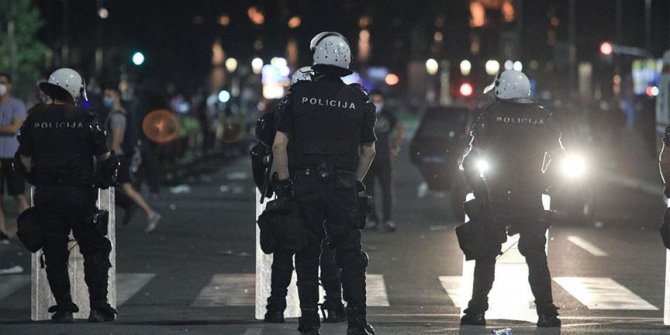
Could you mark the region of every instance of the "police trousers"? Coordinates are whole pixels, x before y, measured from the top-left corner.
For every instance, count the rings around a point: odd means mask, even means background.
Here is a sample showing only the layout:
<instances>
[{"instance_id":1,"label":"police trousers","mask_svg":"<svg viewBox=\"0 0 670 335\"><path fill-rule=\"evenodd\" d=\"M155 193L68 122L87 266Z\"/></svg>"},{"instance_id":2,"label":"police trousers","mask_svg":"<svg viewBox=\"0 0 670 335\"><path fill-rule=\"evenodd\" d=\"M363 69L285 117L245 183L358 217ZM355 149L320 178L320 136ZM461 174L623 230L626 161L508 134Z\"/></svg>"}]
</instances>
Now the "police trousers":
<instances>
[{"instance_id":1,"label":"police trousers","mask_svg":"<svg viewBox=\"0 0 670 335\"><path fill-rule=\"evenodd\" d=\"M108 271L111 266L109 255L111 251L111 242L95 228L92 222L92 217L96 210L97 190L91 187L71 186L37 186L34 198L34 203L41 220L44 229L43 250L45 258L47 277L52 292L55 298L57 305L65 308L72 304L68 271L68 260L69 254L68 243L71 230L84 258L84 278L89 290L91 308L103 307L107 303Z\"/></svg>"},{"instance_id":2,"label":"police trousers","mask_svg":"<svg viewBox=\"0 0 670 335\"><path fill-rule=\"evenodd\" d=\"M551 285L551 276L549 270L545 251L546 235L546 229L543 222L515 222L515 229L519 232L520 236L518 248L521 254L525 257L529 272L528 280L534 297L538 315L557 315L556 308L553 304ZM475 261L473 289L472 297L465 312L470 313L482 313L488 309L488 295L494 282L496 257L501 254L501 241L500 236L505 234L505 223L498 223L495 228L489 226L487 232L489 236L487 243L487 251L485 255Z\"/></svg>"},{"instance_id":3,"label":"police trousers","mask_svg":"<svg viewBox=\"0 0 670 335\"><path fill-rule=\"evenodd\" d=\"M378 180L381 189L382 209L382 222L390 221L393 203L392 170L390 161L382 160L373 162L363 181L366 187L366 192L375 199L375 190L376 180ZM377 214L376 205L373 205L372 211L369 217L371 221L379 222Z\"/></svg>"},{"instance_id":4,"label":"police trousers","mask_svg":"<svg viewBox=\"0 0 670 335\"><path fill-rule=\"evenodd\" d=\"M284 249L274 250L273 257L271 283L271 293L268 299L268 304L267 309L273 311L282 311L286 309L286 303L287 289L291 280L293 269L293 260L294 252ZM328 307L341 303L342 295L340 276L341 272L335 260L335 252L332 248L328 246L327 240L324 239L321 246L320 267L321 271L320 280L325 292L325 300L324 305Z\"/></svg>"},{"instance_id":5,"label":"police trousers","mask_svg":"<svg viewBox=\"0 0 670 335\"><path fill-rule=\"evenodd\" d=\"M301 251L296 254L296 260L297 282L301 308L304 316L306 311L316 311L318 300L318 269L322 241L327 236L331 246L335 247L335 258L337 265L341 270L341 280L344 300L347 301L347 308L354 308L364 314L366 303L366 292L365 273L368 261L367 255L361 250L361 233L358 228L359 216L359 208L356 184L357 179L355 173L345 172L338 172L322 177L309 170L296 172L294 182L294 193L306 226L307 233L307 246Z\"/></svg>"}]
</instances>

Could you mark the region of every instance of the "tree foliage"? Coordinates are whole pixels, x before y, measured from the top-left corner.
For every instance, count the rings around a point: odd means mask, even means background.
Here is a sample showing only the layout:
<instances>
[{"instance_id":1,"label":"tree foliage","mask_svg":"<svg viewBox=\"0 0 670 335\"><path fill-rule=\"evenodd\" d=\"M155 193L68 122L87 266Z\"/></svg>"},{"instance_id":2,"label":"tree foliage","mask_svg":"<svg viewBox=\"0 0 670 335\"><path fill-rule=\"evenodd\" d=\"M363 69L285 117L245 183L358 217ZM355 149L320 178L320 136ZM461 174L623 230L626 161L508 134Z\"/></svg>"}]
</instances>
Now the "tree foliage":
<instances>
[{"instance_id":1,"label":"tree foliage","mask_svg":"<svg viewBox=\"0 0 670 335\"><path fill-rule=\"evenodd\" d=\"M44 25L44 21L39 10L35 5L32 0L2 0L0 3L0 35L0 71L9 72L17 78L21 78L27 80L32 80L36 79L40 72L43 63L46 47L42 42L37 39L37 32ZM9 37L9 25L12 20L14 23L14 39L16 47L16 57L14 62L12 62L12 44Z\"/></svg>"}]
</instances>

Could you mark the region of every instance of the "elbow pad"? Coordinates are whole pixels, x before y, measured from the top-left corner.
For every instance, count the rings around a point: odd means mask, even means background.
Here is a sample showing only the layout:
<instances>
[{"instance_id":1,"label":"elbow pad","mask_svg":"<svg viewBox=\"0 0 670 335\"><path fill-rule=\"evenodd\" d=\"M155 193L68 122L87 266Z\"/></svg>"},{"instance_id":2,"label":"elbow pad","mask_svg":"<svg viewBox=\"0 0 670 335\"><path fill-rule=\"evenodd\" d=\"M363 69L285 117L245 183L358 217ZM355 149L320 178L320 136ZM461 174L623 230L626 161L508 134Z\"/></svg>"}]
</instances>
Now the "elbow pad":
<instances>
[{"instance_id":1,"label":"elbow pad","mask_svg":"<svg viewBox=\"0 0 670 335\"><path fill-rule=\"evenodd\" d=\"M14 157L14 159L12 164L14 171L18 173L22 178L30 183L30 184L35 185L34 175L33 173L29 173L24 165L21 161L20 156L21 155L17 152Z\"/></svg>"}]
</instances>

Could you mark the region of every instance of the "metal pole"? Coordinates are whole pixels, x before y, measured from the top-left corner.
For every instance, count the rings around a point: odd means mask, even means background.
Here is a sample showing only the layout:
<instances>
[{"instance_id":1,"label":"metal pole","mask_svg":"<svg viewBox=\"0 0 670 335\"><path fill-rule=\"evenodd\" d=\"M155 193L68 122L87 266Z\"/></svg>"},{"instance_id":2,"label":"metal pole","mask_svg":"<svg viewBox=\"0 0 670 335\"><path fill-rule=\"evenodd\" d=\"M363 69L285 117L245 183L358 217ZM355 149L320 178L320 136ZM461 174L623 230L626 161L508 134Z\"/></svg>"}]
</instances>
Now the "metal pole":
<instances>
[{"instance_id":1,"label":"metal pole","mask_svg":"<svg viewBox=\"0 0 670 335\"><path fill-rule=\"evenodd\" d=\"M576 75L576 43L576 0L569 0L569 38L569 75L568 90L571 97L574 90L575 84L574 86Z\"/></svg>"},{"instance_id":2,"label":"metal pole","mask_svg":"<svg viewBox=\"0 0 670 335\"><path fill-rule=\"evenodd\" d=\"M622 40L622 30L623 8L623 0L617 0L616 5L616 44L624 44Z\"/></svg>"}]
</instances>

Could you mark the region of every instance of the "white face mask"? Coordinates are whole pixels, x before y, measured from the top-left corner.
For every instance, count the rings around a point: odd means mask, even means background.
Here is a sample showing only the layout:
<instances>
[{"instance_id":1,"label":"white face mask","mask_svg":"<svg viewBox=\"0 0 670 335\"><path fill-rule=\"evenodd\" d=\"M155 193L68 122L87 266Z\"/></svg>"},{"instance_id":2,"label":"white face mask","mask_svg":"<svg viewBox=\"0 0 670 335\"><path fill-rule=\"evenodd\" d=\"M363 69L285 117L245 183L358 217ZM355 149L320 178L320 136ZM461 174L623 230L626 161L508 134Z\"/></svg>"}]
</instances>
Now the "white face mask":
<instances>
[{"instance_id":1,"label":"white face mask","mask_svg":"<svg viewBox=\"0 0 670 335\"><path fill-rule=\"evenodd\" d=\"M6 95L8 90L6 85L2 84L0 84L0 96L4 96Z\"/></svg>"},{"instance_id":2,"label":"white face mask","mask_svg":"<svg viewBox=\"0 0 670 335\"><path fill-rule=\"evenodd\" d=\"M384 105L385 104L376 102L374 103L376 110L377 113L381 112L384 106Z\"/></svg>"}]
</instances>

